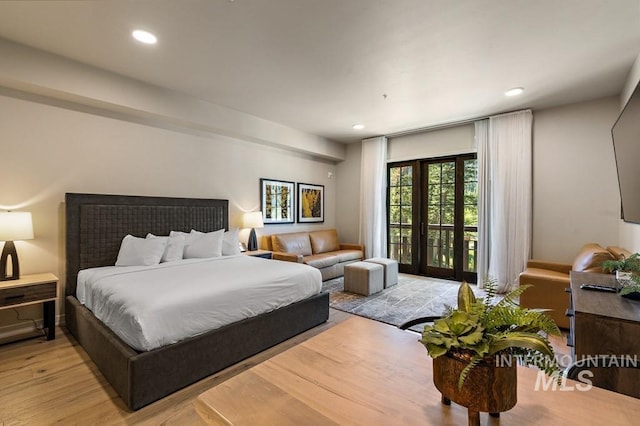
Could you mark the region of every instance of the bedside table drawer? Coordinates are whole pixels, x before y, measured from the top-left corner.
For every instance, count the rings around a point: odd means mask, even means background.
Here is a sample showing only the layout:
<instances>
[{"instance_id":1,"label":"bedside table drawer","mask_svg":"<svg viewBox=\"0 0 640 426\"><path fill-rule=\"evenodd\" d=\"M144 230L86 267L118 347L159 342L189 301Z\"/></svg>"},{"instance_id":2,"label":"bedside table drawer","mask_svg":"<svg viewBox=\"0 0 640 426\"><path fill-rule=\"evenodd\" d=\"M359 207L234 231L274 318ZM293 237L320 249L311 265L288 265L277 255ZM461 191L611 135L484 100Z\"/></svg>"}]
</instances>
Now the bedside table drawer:
<instances>
[{"instance_id":1,"label":"bedside table drawer","mask_svg":"<svg viewBox=\"0 0 640 426\"><path fill-rule=\"evenodd\" d=\"M47 299L55 298L57 284L54 282L41 284L31 285L2 289L0 292L0 307L3 307Z\"/></svg>"}]
</instances>

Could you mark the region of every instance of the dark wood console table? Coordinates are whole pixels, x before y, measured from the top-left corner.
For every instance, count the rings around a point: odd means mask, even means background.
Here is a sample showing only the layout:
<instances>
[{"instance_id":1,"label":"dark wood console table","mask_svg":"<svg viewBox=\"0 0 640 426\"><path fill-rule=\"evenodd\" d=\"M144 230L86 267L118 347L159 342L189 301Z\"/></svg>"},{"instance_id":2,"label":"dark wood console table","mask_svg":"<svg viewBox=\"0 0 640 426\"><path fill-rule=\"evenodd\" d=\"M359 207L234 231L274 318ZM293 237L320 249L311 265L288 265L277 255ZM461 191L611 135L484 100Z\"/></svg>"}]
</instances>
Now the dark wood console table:
<instances>
[{"instance_id":1,"label":"dark wood console table","mask_svg":"<svg viewBox=\"0 0 640 426\"><path fill-rule=\"evenodd\" d=\"M573 362L589 356L604 355L624 356L628 361L635 359L640 364L640 301L624 298L615 293L580 289L581 283L615 285L615 275L590 273L572 271L570 276L571 284L571 306L567 314L571 317L568 343L572 348ZM640 368L618 368L613 366L606 368L593 368L594 377L590 379L596 386L640 398Z\"/></svg>"}]
</instances>

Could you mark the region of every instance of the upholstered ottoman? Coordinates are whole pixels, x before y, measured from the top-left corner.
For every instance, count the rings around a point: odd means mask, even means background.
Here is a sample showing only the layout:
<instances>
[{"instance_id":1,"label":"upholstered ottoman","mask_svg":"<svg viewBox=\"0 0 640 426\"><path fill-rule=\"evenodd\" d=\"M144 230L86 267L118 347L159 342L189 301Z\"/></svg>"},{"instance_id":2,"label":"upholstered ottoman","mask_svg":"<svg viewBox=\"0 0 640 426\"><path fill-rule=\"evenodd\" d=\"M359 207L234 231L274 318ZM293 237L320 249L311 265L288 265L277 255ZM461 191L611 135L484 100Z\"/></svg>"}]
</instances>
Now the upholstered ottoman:
<instances>
[{"instance_id":1,"label":"upholstered ottoman","mask_svg":"<svg viewBox=\"0 0 640 426\"><path fill-rule=\"evenodd\" d=\"M371 294L376 293L383 290L384 280L384 269L382 265L374 263L361 261L345 265L344 270L344 290L350 292L367 296Z\"/></svg>"},{"instance_id":2,"label":"upholstered ottoman","mask_svg":"<svg viewBox=\"0 0 640 426\"><path fill-rule=\"evenodd\" d=\"M384 288L388 288L398 283L398 264L396 260L389 259L385 258L372 258L370 259L366 259L365 262L375 263L383 266L384 270Z\"/></svg>"}]
</instances>

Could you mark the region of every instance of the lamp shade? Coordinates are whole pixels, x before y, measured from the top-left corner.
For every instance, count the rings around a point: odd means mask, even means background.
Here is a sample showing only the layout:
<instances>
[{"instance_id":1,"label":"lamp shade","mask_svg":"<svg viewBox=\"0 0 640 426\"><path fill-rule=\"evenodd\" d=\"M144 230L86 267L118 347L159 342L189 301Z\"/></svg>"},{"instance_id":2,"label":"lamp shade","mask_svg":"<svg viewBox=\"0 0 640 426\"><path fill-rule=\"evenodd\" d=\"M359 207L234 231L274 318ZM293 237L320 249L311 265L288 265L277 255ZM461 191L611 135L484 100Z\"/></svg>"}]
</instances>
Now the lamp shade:
<instances>
[{"instance_id":1,"label":"lamp shade","mask_svg":"<svg viewBox=\"0 0 640 426\"><path fill-rule=\"evenodd\" d=\"M0 212L0 241L7 241L28 240L34 238L32 220L32 216L30 212Z\"/></svg>"},{"instance_id":2,"label":"lamp shade","mask_svg":"<svg viewBox=\"0 0 640 426\"><path fill-rule=\"evenodd\" d=\"M262 212L249 212L245 213L243 219L245 228L263 228L264 226L262 215Z\"/></svg>"}]
</instances>

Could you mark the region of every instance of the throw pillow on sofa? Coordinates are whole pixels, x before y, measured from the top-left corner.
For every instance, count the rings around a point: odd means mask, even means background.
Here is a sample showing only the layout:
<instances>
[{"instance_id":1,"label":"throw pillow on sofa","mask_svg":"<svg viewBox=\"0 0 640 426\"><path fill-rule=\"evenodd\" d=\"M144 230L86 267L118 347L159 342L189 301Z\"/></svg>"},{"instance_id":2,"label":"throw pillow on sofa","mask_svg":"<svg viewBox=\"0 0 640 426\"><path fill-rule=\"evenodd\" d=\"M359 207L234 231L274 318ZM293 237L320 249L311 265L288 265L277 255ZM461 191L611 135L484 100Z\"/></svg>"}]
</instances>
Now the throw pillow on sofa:
<instances>
[{"instance_id":1,"label":"throw pillow on sofa","mask_svg":"<svg viewBox=\"0 0 640 426\"><path fill-rule=\"evenodd\" d=\"M588 243L583 246L580 252L576 257L573 263L572 268L573 271L590 272L602 273L602 263L607 260L614 260L613 256L609 251L598 244L594 243Z\"/></svg>"}]
</instances>

